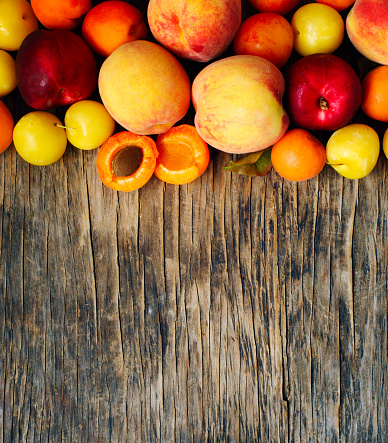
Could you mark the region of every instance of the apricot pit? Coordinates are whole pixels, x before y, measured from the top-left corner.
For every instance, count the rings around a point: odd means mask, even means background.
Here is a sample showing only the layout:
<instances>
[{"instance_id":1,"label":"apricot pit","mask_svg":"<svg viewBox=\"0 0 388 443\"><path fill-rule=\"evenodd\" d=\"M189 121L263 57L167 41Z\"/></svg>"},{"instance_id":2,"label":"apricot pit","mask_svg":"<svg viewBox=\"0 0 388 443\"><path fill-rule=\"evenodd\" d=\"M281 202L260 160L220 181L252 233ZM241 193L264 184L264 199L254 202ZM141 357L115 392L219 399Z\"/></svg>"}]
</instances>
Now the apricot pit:
<instances>
[{"instance_id":1,"label":"apricot pit","mask_svg":"<svg viewBox=\"0 0 388 443\"><path fill-rule=\"evenodd\" d=\"M117 152L112 161L112 167L113 173L118 177L132 176L139 168L143 159L143 150L137 146L129 146L124 148Z\"/></svg>"}]
</instances>

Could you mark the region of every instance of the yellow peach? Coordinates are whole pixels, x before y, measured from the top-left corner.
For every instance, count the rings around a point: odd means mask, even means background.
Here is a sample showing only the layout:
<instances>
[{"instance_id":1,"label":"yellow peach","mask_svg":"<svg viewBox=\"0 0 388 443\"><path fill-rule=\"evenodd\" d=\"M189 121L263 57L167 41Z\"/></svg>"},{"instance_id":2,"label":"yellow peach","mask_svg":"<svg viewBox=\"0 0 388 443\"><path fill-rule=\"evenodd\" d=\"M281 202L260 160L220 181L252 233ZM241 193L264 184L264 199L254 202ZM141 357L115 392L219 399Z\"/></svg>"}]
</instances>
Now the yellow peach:
<instances>
[{"instance_id":1,"label":"yellow peach","mask_svg":"<svg viewBox=\"0 0 388 443\"><path fill-rule=\"evenodd\" d=\"M148 5L147 16L150 29L155 39L162 45L179 57L201 62L206 62L222 54L232 42L241 22L241 0L150 0Z\"/></svg>"},{"instance_id":2,"label":"yellow peach","mask_svg":"<svg viewBox=\"0 0 388 443\"><path fill-rule=\"evenodd\" d=\"M182 65L171 53L158 44L144 40L136 40L122 45L106 58L101 67L98 80L100 96L104 105L113 118L124 128L134 133L141 135L159 134L167 131L187 113L190 103L190 80Z\"/></svg>"},{"instance_id":3,"label":"yellow peach","mask_svg":"<svg viewBox=\"0 0 388 443\"><path fill-rule=\"evenodd\" d=\"M271 62L261 57L253 55L234 55L213 62L200 71L193 81L192 90L193 105L196 111L195 120L195 125L200 136L210 145L222 151L233 153L246 153L258 151L269 147L283 136L289 125L289 118L282 105L282 100L285 88L285 82L281 71Z\"/></svg>"}]
</instances>

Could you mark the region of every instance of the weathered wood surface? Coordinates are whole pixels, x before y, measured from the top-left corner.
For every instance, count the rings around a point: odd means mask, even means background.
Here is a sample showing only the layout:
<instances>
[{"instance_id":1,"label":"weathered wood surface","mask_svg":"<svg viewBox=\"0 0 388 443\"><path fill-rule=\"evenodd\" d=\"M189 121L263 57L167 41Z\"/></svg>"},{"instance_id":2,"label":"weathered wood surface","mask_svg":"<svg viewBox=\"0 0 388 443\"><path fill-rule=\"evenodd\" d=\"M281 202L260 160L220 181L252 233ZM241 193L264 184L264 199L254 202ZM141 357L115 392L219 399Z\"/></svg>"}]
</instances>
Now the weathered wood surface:
<instances>
[{"instance_id":1,"label":"weathered wood surface","mask_svg":"<svg viewBox=\"0 0 388 443\"><path fill-rule=\"evenodd\" d=\"M210 167L201 178L186 186L167 185L154 178L138 192L119 193L102 186L95 168L96 151L82 152L70 146L61 161L43 169L26 164L11 146L0 159L0 442L170 442L174 441L329 442L388 442L387 323L387 161L382 155L375 170L363 180L348 181L327 166L318 177L298 184L284 181L273 171L266 177L249 179L222 170L232 157L212 150ZM16 92L4 99L18 120L27 110ZM135 3L145 11L145 3Z\"/></svg>"}]
</instances>

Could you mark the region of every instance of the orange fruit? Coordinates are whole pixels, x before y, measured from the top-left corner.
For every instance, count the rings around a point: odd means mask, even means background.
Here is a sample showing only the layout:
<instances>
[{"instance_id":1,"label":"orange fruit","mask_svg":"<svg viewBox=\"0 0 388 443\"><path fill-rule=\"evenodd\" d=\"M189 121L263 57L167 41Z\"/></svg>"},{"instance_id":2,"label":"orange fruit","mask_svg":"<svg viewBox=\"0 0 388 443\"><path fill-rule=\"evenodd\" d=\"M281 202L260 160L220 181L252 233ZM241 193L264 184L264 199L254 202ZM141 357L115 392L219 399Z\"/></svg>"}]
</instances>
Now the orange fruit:
<instances>
[{"instance_id":1,"label":"orange fruit","mask_svg":"<svg viewBox=\"0 0 388 443\"><path fill-rule=\"evenodd\" d=\"M109 0L98 4L89 10L84 19L82 26L82 36L86 42L95 53L106 58L116 49L123 44L136 40L146 38L148 30L141 11L132 5L122 0Z\"/></svg>"},{"instance_id":2,"label":"orange fruit","mask_svg":"<svg viewBox=\"0 0 388 443\"><path fill-rule=\"evenodd\" d=\"M293 181L301 181L309 179L319 174L326 162L326 151L324 146L317 138L307 131L299 128L295 128L287 131L281 139L273 145L271 153L271 159L273 167L277 173L284 178Z\"/></svg>"},{"instance_id":3,"label":"orange fruit","mask_svg":"<svg viewBox=\"0 0 388 443\"><path fill-rule=\"evenodd\" d=\"M12 142L14 125L14 120L11 113L4 103L0 100L0 154L4 151L9 147Z\"/></svg>"},{"instance_id":4,"label":"orange fruit","mask_svg":"<svg viewBox=\"0 0 388 443\"><path fill-rule=\"evenodd\" d=\"M388 122L388 66L378 66L367 73L362 82L362 96L361 107L367 116L378 121Z\"/></svg>"},{"instance_id":5,"label":"orange fruit","mask_svg":"<svg viewBox=\"0 0 388 443\"><path fill-rule=\"evenodd\" d=\"M355 0L316 0L316 2L330 6L339 12L340 12L346 9L355 3Z\"/></svg>"},{"instance_id":6,"label":"orange fruit","mask_svg":"<svg viewBox=\"0 0 388 443\"><path fill-rule=\"evenodd\" d=\"M97 170L101 180L104 185L112 189L119 191L133 191L138 189L145 185L151 178L153 174L158 154L154 140L151 137L138 135L128 131L122 131L111 136L100 148L97 157Z\"/></svg>"},{"instance_id":7,"label":"orange fruit","mask_svg":"<svg viewBox=\"0 0 388 443\"><path fill-rule=\"evenodd\" d=\"M383 147L383 151L386 157L388 158L388 129L386 129L383 136L383 141L382 143Z\"/></svg>"},{"instance_id":8,"label":"orange fruit","mask_svg":"<svg viewBox=\"0 0 388 443\"><path fill-rule=\"evenodd\" d=\"M190 183L204 173L209 163L210 156L207 143L200 137L195 127L187 124L183 124L178 126L173 127L166 132L157 136L156 145L158 152L154 174L161 180L171 184L183 184Z\"/></svg>"},{"instance_id":9,"label":"orange fruit","mask_svg":"<svg viewBox=\"0 0 388 443\"><path fill-rule=\"evenodd\" d=\"M238 55L253 55L260 56L270 61L280 68L287 62L292 52L294 43L294 34L290 23L281 15L275 13L265 12L252 15L242 23L234 39L234 52Z\"/></svg>"}]
</instances>

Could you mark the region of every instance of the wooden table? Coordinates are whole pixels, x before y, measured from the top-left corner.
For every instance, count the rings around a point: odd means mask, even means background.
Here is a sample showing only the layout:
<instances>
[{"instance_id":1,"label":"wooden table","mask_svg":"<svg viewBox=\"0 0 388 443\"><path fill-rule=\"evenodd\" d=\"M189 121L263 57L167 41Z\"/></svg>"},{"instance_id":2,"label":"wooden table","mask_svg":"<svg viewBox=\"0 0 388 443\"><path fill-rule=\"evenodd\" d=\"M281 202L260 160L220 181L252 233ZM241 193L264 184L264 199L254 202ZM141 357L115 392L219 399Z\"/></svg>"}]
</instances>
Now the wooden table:
<instances>
[{"instance_id":1,"label":"wooden table","mask_svg":"<svg viewBox=\"0 0 388 443\"><path fill-rule=\"evenodd\" d=\"M273 170L265 177L249 178L222 170L233 156L212 150L210 166L203 176L187 186L166 185L154 177L138 192L120 193L103 186L96 171L96 151L80 151L69 145L63 159L48 167L32 167L19 157L12 145L0 159L0 442L170 442L175 441L286 442L388 442L387 303L388 173L386 159L382 154L374 171L362 180L346 180L328 166L315 178L299 184L283 180ZM17 119L29 110L16 91L3 99ZM244 15L253 11L244 0ZM146 2L132 2L146 11ZM367 121L360 112L355 120ZM376 125L381 136L385 125Z\"/></svg>"}]
</instances>

